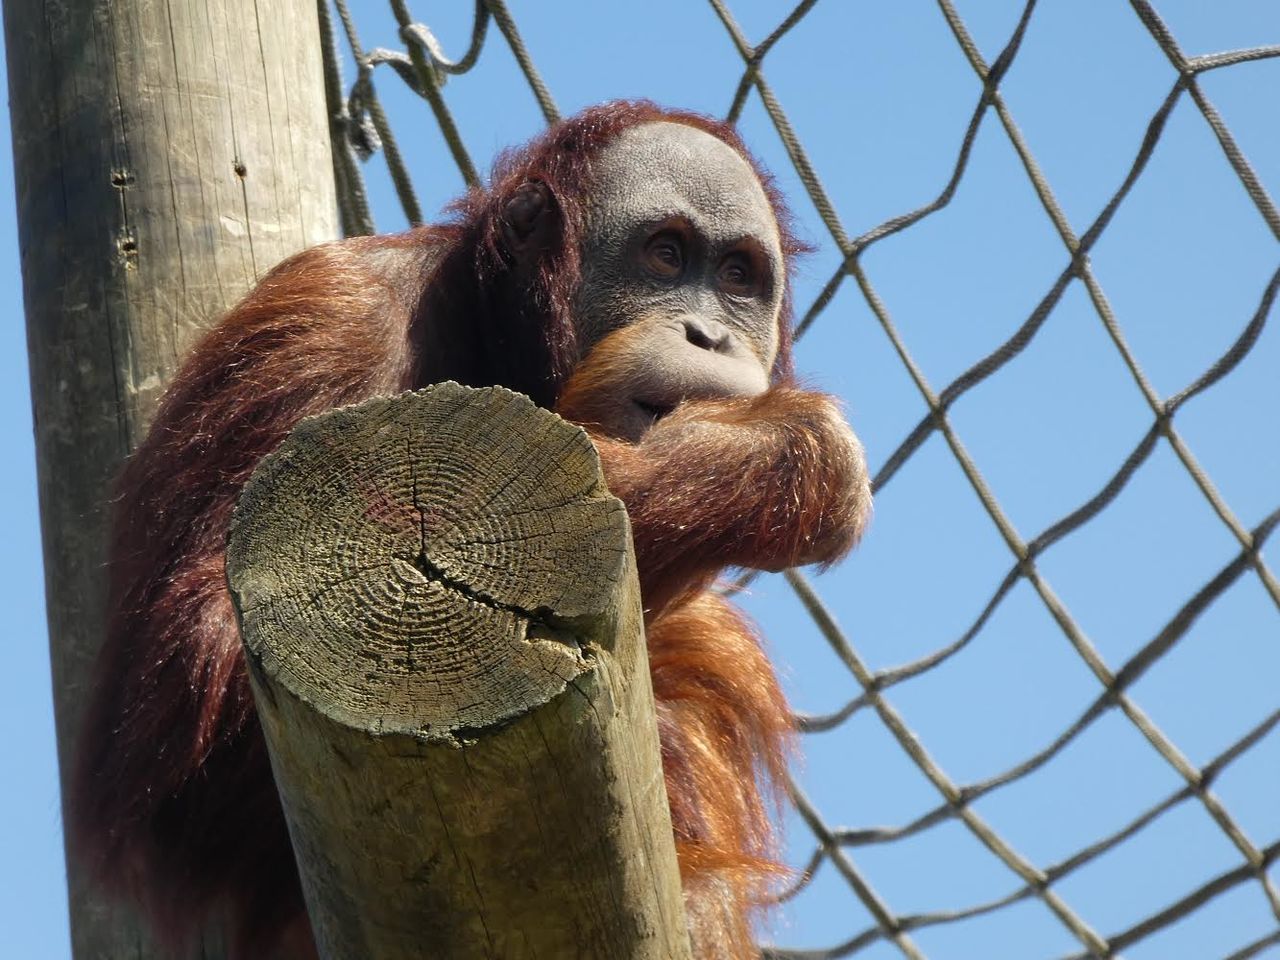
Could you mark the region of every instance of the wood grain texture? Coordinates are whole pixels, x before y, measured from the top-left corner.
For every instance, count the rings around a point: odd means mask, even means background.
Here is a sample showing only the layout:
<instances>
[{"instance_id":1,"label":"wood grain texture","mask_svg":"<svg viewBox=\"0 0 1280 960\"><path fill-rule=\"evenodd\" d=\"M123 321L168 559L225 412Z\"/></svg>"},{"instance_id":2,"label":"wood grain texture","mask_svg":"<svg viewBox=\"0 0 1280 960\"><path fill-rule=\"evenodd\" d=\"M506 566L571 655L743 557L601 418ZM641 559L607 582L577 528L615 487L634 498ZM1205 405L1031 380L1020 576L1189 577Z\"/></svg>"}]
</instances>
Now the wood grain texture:
<instances>
[{"instance_id":1,"label":"wood grain texture","mask_svg":"<svg viewBox=\"0 0 1280 960\"><path fill-rule=\"evenodd\" d=\"M20 241L37 447L44 554L59 750L67 770L102 623L105 506L119 463L141 436L165 384L189 344L278 260L304 247L336 236L337 227L314 0L129 0L5 0L4 9ZM73 850L68 852L73 948L78 959L157 956L127 910L109 904L87 888ZM205 957L220 955L215 944L196 948Z\"/></svg>"},{"instance_id":2,"label":"wood grain texture","mask_svg":"<svg viewBox=\"0 0 1280 960\"><path fill-rule=\"evenodd\" d=\"M232 526L227 565L258 704L322 956L329 958L682 958L689 952L656 731L638 588L625 509L605 488L596 452L584 432L509 390L444 384L309 418L260 466L241 498Z\"/></svg>"}]
</instances>

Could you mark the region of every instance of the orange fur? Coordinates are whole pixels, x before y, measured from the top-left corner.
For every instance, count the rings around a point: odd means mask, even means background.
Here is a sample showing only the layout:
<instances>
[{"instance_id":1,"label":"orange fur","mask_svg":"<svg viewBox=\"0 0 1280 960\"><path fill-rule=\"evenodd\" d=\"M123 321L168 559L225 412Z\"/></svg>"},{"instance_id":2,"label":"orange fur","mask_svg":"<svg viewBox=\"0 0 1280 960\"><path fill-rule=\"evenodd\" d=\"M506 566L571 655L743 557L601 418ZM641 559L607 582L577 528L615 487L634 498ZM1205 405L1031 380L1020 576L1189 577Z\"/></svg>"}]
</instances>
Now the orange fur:
<instances>
[{"instance_id":1,"label":"orange fur","mask_svg":"<svg viewBox=\"0 0 1280 960\"><path fill-rule=\"evenodd\" d=\"M592 349L563 390L556 410L592 430L610 489L627 504L639 570L666 782L695 956L740 960L756 957L750 921L763 904L769 883L784 872L778 861L778 838L769 814L793 735L788 707L773 669L749 620L711 586L727 565L775 569L812 561L831 562L850 548L866 522L871 500L861 450L830 397L780 384L755 397L685 401L634 444L597 434L612 404L629 401L634 370L643 363L644 322L612 333Z\"/></svg>"},{"instance_id":2,"label":"orange fur","mask_svg":"<svg viewBox=\"0 0 1280 960\"><path fill-rule=\"evenodd\" d=\"M626 387L628 364L638 361L625 331L599 345L580 363L572 307L581 265L581 222L592 159L620 130L656 119L688 124L718 137L752 162L733 129L717 121L639 101L590 108L499 161L489 188L472 190L452 208L452 222L389 237L357 238L308 250L279 266L196 346L169 388L149 432L122 472L114 512L106 635L77 755L72 804L74 843L100 881L145 906L168 943L180 950L211 917L225 920L231 956L257 959L280 947L296 958L313 952L296 869L250 691L222 563L228 524L238 493L259 461L306 415L449 378L473 385L504 384L589 425L593 407ZM708 587L728 564L774 569L796 563L833 560L854 541L869 504L859 449L830 398L791 386L789 316L784 297L771 389L759 397L689 401L654 426L638 445L596 437L609 484L630 513L645 607L664 763L696 957L742 960L755 956L749 917L777 868L768 797L789 741L788 714L775 678L747 621ZM555 199L559 234L534 264L519 268L503 245L502 212L517 189L536 181ZM787 261L799 250L777 190L759 173L777 218Z\"/></svg>"},{"instance_id":3,"label":"orange fur","mask_svg":"<svg viewBox=\"0 0 1280 960\"><path fill-rule=\"evenodd\" d=\"M732 947L729 956L751 956L750 916L764 903L768 882L780 874L777 837L769 814L776 811L769 800L783 768L793 735L789 712L775 675L748 620L726 600L709 590L680 603L653 623L647 631L651 671L657 703L666 783L682 877L692 900L714 894L723 904L716 923L709 924L692 902L689 911L697 957L710 955L711 946Z\"/></svg>"}]
</instances>

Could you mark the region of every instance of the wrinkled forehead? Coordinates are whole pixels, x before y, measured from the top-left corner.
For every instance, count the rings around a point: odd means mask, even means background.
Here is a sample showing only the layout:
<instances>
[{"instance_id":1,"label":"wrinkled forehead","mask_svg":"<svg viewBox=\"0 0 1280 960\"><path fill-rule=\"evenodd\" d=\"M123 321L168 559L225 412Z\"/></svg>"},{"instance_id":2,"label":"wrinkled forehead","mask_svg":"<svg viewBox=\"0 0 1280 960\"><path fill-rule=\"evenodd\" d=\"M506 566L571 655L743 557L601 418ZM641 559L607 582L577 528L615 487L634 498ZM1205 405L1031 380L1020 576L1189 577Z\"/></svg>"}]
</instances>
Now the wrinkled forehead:
<instances>
[{"instance_id":1,"label":"wrinkled forehead","mask_svg":"<svg viewBox=\"0 0 1280 960\"><path fill-rule=\"evenodd\" d=\"M749 163L731 147L711 134L684 124L657 120L630 128L602 150L592 166L588 229L600 230L662 220L673 215L687 216L715 238L756 237L766 248L780 254L780 238L771 205Z\"/></svg>"}]
</instances>

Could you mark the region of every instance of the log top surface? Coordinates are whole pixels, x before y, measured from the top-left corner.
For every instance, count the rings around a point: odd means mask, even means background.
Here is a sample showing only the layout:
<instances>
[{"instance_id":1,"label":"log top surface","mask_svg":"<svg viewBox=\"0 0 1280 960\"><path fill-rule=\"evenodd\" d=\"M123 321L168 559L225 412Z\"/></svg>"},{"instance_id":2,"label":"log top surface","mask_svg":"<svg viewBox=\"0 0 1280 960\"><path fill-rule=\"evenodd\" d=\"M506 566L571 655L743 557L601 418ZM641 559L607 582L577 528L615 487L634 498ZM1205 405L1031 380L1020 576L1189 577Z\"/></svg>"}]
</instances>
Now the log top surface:
<instances>
[{"instance_id":1,"label":"log top surface","mask_svg":"<svg viewBox=\"0 0 1280 960\"><path fill-rule=\"evenodd\" d=\"M254 473L232 518L227 577L247 635L251 665L336 720L374 732L447 739L504 722L552 698L591 667L590 636L612 636L598 621L615 615L609 604L625 568L628 532L625 508L604 486L596 452L584 431L505 388L473 389L447 383L328 412L304 421Z\"/></svg>"}]
</instances>

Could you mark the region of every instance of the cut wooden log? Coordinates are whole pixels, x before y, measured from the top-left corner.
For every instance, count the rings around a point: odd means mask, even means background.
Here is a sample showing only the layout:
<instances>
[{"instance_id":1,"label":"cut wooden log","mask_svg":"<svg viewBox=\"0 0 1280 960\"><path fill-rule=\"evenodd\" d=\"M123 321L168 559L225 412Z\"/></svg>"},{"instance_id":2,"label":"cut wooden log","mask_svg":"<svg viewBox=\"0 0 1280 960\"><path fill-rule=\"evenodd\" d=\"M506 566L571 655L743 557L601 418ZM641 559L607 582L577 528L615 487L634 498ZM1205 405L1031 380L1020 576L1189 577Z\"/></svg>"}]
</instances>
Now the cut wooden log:
<instances>
[{"instance_id":1,"label":"cut wooden log","mask_svg":"<svg viewBox=\"0 0 1280 960\"><path fill-rule=\"evenodd\" d=\"M355 960L431 957L682 958L688 945L657 738L638 590L625 510L606 490L595 451L584 432L511 391L444 384L310 418L259 468L242 496L232 527L227 563L257 700L322 957Z\"/></svg>"}]
</instances>

